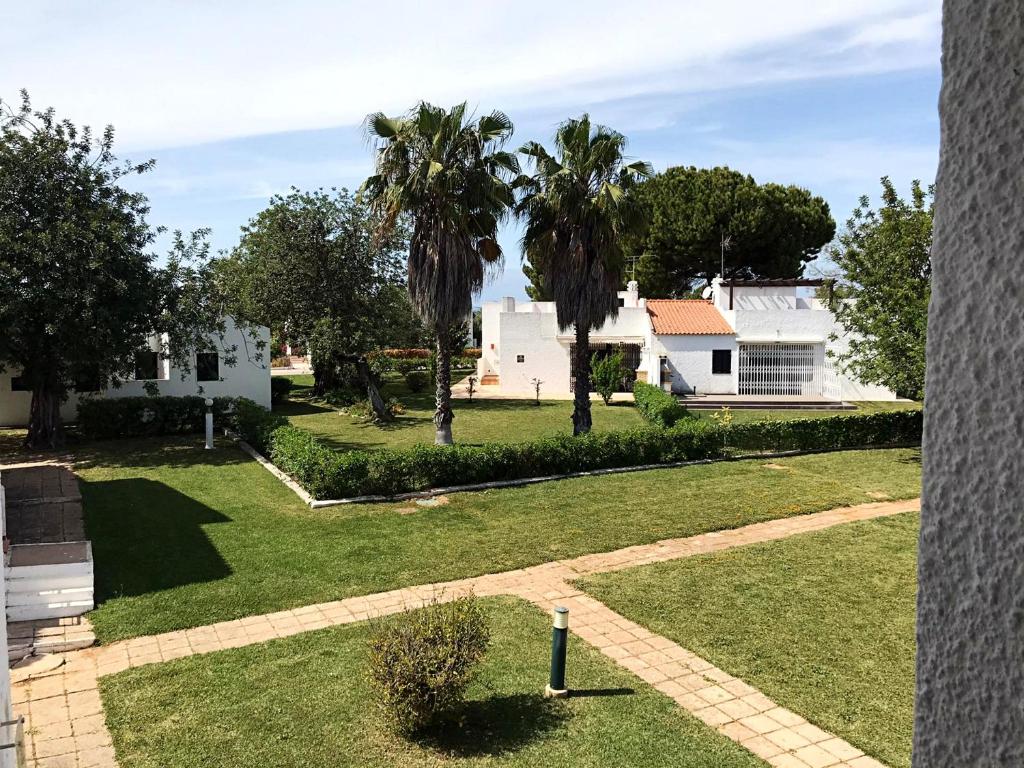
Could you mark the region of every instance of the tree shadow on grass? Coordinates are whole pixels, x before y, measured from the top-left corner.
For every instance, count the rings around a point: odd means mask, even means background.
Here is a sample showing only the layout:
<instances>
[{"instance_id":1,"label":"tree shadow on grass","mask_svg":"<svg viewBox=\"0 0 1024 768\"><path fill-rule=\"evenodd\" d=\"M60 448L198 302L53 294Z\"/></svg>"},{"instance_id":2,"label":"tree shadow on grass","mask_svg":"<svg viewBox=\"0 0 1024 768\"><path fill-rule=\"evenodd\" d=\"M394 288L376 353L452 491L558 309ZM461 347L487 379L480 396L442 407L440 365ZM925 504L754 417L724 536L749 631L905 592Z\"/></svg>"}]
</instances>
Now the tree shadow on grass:
<instances>
[{"instance_id":1,"label":"tree shadow on grass","mask_svg":"<svg viewBox=\"0 0 1024 768\"><path fill-rule=\"evenodd\" d=\"M126 468L143 469L209 466L225 466L248 462L252 459L240 450L234 441L221 435L215 437L215 450L204 450L205 438L202 434L190 434L77 442L69 447L73 456L75 470L94 468Z\"/></svg>"},{"instance_id":2,"label":"tree shadow on grass","mask_svg":"<svg viewBox=\"0 0 1024 768\"><path fill-rule=\"evenodd\" d=\"M899 458L898 461L900 463L918 465L922 465L922 453L920 449L918 449L908 456Z\"/></svg>"},{"instance_id":3,"label":"tree shadow on grass","mask_svg":"<svg viewBox=\"0 0 1024 768\"><path fill-rule=\"evenodd\" d=\"M147 479L135 478L118 480L81 482L87 536L92 540L95 563L95 581L97 604L114 597L142 595L189 584L216 581L231 575L232 570L208 538L202 526L230 522L230 518L162 483Z\"/></svg>"},{"instance_id":4,"label":"tree shadow on grass","mask_svg":"<svg viewBox=\"0 0 1024 768\"><path fill-rule=\"evenodd\" d=\"M452 718L434 730L418 737L417 742L421 745L453 757L495 757L516 751L546 736L562 725L571 715L561 701L544 698L541 694L514 694L467 702Z\"/></svg>"}]
</instances>

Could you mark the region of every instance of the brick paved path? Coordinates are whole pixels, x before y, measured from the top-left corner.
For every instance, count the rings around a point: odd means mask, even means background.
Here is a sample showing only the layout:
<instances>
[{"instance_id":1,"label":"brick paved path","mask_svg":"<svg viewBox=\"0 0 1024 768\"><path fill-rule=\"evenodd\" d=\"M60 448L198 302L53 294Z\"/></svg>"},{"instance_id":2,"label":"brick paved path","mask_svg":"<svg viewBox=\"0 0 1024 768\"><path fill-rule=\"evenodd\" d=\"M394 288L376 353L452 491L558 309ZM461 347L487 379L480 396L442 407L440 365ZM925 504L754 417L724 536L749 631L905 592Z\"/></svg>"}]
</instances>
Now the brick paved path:
<instances>
[{"instance_id":1,"label":"brick paved path","mask_svg":"<svg viewBox=\"0 0 1024 768\"><path fill-rule=\"evenodd\" d=\"M117 768L110 736L105 726L97 684L99 677L142 665L266 641L324 627L351 623L421 607L434 599L447 600L471 593L481 596L512 594L530 601L547 611L557 604L569 607L572 632L677 702L682 707L777 768L885 768L881 764L839 738L816 727L690 651L631 622L567 583L582 576L680 558L781 538L842 524L918 510L921 501L872 503L750 525L736 529L676 539L463 580L406 588L125 641L64 655L65 664L38 677L19 680L15 669L13 690L16 713L26 715L30 763L40 768Z\"/></svg>"}]
</instances>

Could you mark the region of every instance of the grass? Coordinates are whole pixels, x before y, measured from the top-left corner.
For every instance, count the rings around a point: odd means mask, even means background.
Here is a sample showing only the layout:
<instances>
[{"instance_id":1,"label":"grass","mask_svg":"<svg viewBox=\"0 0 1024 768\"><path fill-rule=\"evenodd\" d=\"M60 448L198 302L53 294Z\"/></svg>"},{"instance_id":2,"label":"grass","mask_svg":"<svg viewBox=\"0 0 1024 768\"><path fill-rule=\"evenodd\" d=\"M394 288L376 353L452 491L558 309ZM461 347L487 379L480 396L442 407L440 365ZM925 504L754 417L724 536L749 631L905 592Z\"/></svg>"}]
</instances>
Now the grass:
<instances>
[{"instance_id":1,"label":"grass","mask_svg":"<svg viewBox=\"0 0 1024 768\"><path fill-rule=\"evenodd\" d=\"M333 408L308 400L308 391L312 384L312 376L294 376L292 400L275 407L275 411L286 416L291 423L316 435L326 444L339 450L372 449L391 447L406 447L420 443L433 443L435 435L433 420L434 396L432 389L419 393L411 393L402 380L392 377L384 384L383 395L401 400L406 411L393 422L384 426L363 422ZM511 442L572 432L571 415L574 404L570 401L542 400L539 407L531 400L458 400L452 401L456 417L453 423L453 432L457 441L464 444L482 444L486 442ZM605 431L642 426L644 422L631 403L618 403L608 406L595 402L593 409L594 429Z\"/></svg>"},{"instance_id":2,"label":"grass","mask_svg":"<svg viewBox=\"0 0 1024 768\"><path fill-rule=\"evenodd\" d=\"M493 636L491 647L469 692L462 720L419 741L403 741L384 730L365 681L367 624L320 630L277 641L139 668L100 680L106 722L112 734L119 764L124 768L209 765L231 768L270 766L285 768L483 766L505 768L547 765L620 768L652 768L670 765L691 768L755 768L763 762L678 708L672 702L580 642L569 643L570 686L586 694L564 700L545 700L540 693L547 678L550 622L536 607L514 599L486 600Z\"/></svg>"},{"instance_id":3,"label":"grass","mask_svg":"<svg viewBox=\"0 0 1024 768\"><path fill-rule=\"evenodd\" d=\"M581 582L584 589L619 612L695 652L823 728L842 737L874 757L896 768L910 767L914 680L917 513L851 524L790 539L589 578Z\"/></svg>"},{"instance_id":4,"label":"grass","mask_svg":"<svg viewBox=\"0 0 1024 768\"><path fill-rule=\"evenodd\" d=\"M568 557L872 500L868 492L881 492L900 499L920 494L920 455L918 450L886 450L822 454L774 461L784 469L771 469L754 460L568 480L531 486L452 495L449 504L425 508L408 503L351 505L311 511L283 484L229 443L221 442L214 451L201 450L202 437L99 442L78 451L87 529L95 553L98 609L90 615L101 642L183 628L400 587L502 571Z\"/></svg>"},{"instance_id":5,"label":"grass","mask_svg":"<svg viewBox=\"0 0 1024 768\"><path fill-rule=\"evenodd\" d=\"M330 406L310 400L309 393L314 378L310 375L289 376L293 382L292 399L275 407L275 411L287 417L291 423L314 434L326 444L339 450L372 449L408 446L434 442L434 396L432 390L412 394L401 379L392 376L384 383L383 394L403 402L406 411L393 422L383 427L358 420ZM456 400L452 401L456 416L453 428L457 442L468 444L522 441L571 432L572 401L542 399L539 407L531 400ZM591 407L595 431L607 431L642 426L646 424L630 401L618 401L607 406L595 399ZM739 422L768 418L785 419L812 418L853 412L846 411L751 410L731 409L733 420ZM921 406L917 403L895 402L866 402L858 404L858 412L867 413ZM709 419L715 411L692 411L698 418Z\"/></svg>"}]
</instances>

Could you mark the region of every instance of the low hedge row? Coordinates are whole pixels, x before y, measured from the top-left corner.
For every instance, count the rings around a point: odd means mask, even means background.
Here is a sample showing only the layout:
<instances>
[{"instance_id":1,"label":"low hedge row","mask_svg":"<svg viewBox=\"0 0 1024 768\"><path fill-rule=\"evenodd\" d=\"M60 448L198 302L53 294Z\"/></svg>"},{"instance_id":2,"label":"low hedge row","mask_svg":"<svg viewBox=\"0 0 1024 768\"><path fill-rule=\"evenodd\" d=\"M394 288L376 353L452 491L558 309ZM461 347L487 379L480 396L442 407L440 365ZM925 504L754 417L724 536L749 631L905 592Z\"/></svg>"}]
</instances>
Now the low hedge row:
<instances>
[{"instance_id":1,"label":"low hedge row","mask_svg":"<svg viewBox=\"0 0 1024 768\"><path fill-rule=\"evenodd\" d=\"M676 397L660 388L644 382L636 381L633 390L635 406L645 420L654 425L664 427L670 427L688 415L687 409L680 403Z\"/></svg>"},{"instance_id":2,"label":"low hedge row","mask_svg":"<svg viewBox=\"0 0 1024 768\"><path fill-rule=\"evenodd\" d=\"M198 396L135 396L119 398L87 398L80 401L77 408L77 423L79 432L89 439L105 439L195 433L205 430L205 398ZM214 425L222 426L229 422L229 416L235 405L235 398L218 397L213 399Z\"/></svg>"},{"instance_id":3,"label":"low hedge row","mask_svg":"<svg viewBox=\"0 0 1024 768\"><path fill-rule=\"evenodd\" d=\"M669 428L647 427L623 431L591 433L580 437L565 435L521 443L492 443L481 446L446 446L420 445L403 449L339 452L325 446L312 435L247 401L239 401L233 421L239 434L294 478L316 499L341 498L370 495L391 495L433 488L653 464L661 464L723 457L730 448L756 451L815 450L914 443L921 441L922 411L903 411L788 421L766 421L735 425L723 425L689 418Z\"/></svg>"},{"instance_id":4,"label":"low hedge row","mask_svg":"<svg viewBox=\"0 0 1024 768\"><path fill-rule=\"evenodd\" d=\"M923 428L923 412L920 408L869 414L854 414L815 418L783 420L765 420L731 424L722 426L723 442L730 448L753 451L826 450L858 447L915 444L920 442Z\"/></svg>"}]
</instances>

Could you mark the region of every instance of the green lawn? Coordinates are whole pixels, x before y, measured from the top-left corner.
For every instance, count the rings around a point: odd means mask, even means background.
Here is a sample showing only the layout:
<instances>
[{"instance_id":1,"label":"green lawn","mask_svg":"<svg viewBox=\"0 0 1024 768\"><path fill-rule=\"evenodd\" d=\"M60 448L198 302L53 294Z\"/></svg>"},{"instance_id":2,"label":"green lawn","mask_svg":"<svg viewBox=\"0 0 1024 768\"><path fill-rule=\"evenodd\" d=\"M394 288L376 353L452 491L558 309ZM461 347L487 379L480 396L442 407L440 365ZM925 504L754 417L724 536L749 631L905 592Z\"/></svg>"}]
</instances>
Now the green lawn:
<instances>
[{"instance_id":1,"label":"green lawn","mask_svg":"<svg viewBox=\"0 0 1024 768\"><path fill-rule=\"evenodd\" d=\"M823 454L774 461L785 469L772 469L755 460L567 480L523 487L453 495L449 504L425 509L412 503L349 505L311 511L282 483L228 442L211 451L201 450L201 437L109 441L78 449L88 537L93 541L99 608L90 615L101 642L155 633L405 586L502 571L568 557L872 500L869 491L905 498L920 494L920 460L918 450L887 450Z\"/></svg>"},{"instance_id":2,"label":"green lawn","mask_svg":"<svg viewBox=\"0 0 1024 768\"><path fill-rule=\"evenodd\" d=\"M382 427L356 419L331 407L309 401L306 396L313 376L291 376L295 387L290 401L275 407L275 411L286 416L291 423L316 435L326 444L341 450L405 447L420 443L433 443L435 434L433 421L434 395L432 390L415 394L408 391L403 381L390 378L383 387L384 397L395 397L403 403L406 411L393 422ZM457 400L452 401L456 416L453 431L456 441L465 444L523 441L572 431L571 415L574 404L570 401L542 400L539 407L530 400ZM641 426L645 423L631 403L617 403L607 406L597 401L592 408L595 430L613 430Z\"/></svg>"},{"instance_id":3,"label":"green lawn","mask_svg":"<svg viewBox=\"0 0 1024 768\"><path fill-rule=\"evenodd\" d=\"M832 731L888 765L904 768L910 765L914 679L917 513L851 524L790 539L589 578L581 587L619 612L710 660L826 730Z\"/></svg>"},{"instance_id":4,"label":"green lawn","mask_svg":"<svg viewBox=\"0 0 1024 768\"><path fill-rule=\"evenodd\" d=\"M100 680L106 722L112 734L119 764L124 768L147 768L214 765L220 768L299 768L479 766L572 766L576 768L660 768L668 765L690 768L755 768L766 764L678 708L675 704L579 641L569 643L570 686L588 695L548 701L540 694L547 679L550 621L536 607L513 599L486 600L493 636L491 647L468 694L463 722L438 732L429 741L411 742L396 738L383 729L365 680L366 624L360 624L311 632L282 640L139 668Z\"/></svg>"},{"instance_id":5,"label":"green lawn","mask_svg":"<svg viewBox=\"0 0 1024 768\"><path fill-rule=\"evenodd\" d=\"M290 376L294 386L291 400L275 407L275 411L287 417L291 423L316 435L326 444L340 450L405 447L419 443L434 443L434 396L432 391L412 394L402 380L391 376L382 388L386 397L396 397L407 409L394 422L383 427L364 422L327 405L310 401L308 395L313 376ZM452 401L456 416L453 429L457 442L469 444L521 441L571 432L572 401L542 400L539 407L530 400L456 400ZM641 426L646 424L630 402L615 402L607 406L595 399L592 409L595 430L606 431ZM769 418L786 419L822 417L854 412L848 411L745 410L732 409L733 421L738 422ZM870 413L885 410L920 407L917 403L865 402L858 405L858 413ZM692 411L698 418L709 419L714 411Z\"/></svg>"}]
</instances>

